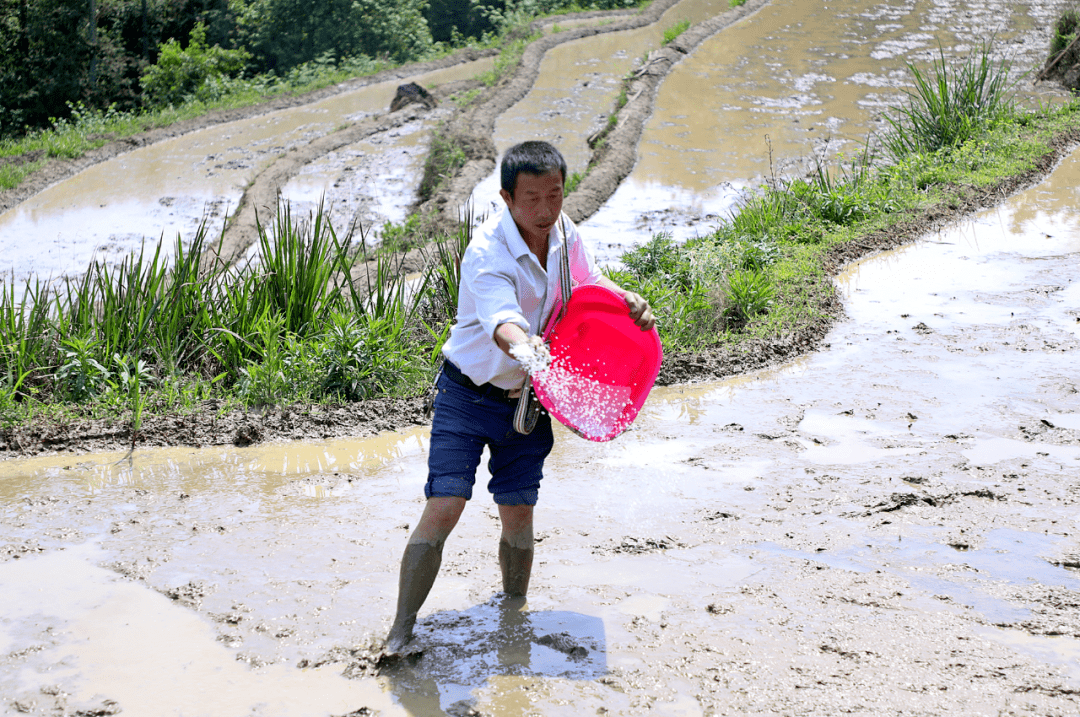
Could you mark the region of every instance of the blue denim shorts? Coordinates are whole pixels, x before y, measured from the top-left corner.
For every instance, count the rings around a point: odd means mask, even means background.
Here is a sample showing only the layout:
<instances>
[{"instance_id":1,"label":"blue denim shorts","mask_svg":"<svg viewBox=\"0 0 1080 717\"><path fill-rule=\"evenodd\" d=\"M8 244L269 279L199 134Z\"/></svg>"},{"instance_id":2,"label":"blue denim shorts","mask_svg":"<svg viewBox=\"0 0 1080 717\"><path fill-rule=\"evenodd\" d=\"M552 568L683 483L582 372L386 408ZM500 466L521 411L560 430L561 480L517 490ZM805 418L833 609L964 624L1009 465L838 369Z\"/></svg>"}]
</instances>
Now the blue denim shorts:
<instances>
[{"instance_id":1,"label":"blue denim shorts","mask_svg":"<svg viewBox=\"0 0 1080 717\"><path fill-rule=\"evenodd\" d=\"M452 380L443 372L437 385L428 461L429 474L425 490L425 497L456 497L471 498L476 472L485 445L490 449L489 469L491 477L488 487L498 505L536 505L544 460L553 448L553 436L550 417L545 413L541 415L534 430L528 435L517 433L512 426L517 400L494 395L486 395Z\"/></svg>"}]
</instances>

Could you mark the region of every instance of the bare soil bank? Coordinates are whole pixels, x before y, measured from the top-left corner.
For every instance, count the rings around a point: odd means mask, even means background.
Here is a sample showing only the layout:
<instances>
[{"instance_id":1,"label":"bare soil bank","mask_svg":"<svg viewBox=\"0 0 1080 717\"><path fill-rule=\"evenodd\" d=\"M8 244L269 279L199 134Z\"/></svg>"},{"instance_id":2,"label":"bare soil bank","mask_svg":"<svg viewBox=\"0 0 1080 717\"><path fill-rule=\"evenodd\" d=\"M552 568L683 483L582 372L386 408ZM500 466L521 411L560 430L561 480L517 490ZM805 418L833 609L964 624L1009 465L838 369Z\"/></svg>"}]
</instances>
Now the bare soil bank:
<instances>
[{"instance_id":1,"label":"bare soil bank","mask_svg":"<svg viewBox=\"0 0 1080 717\"><path fill-rule=\"evenodd\" d=\"M1040 181L1080 140L1080 129L1054 137L1052 148L1032 170L985 189L964 189L952 203L934 206L902 223L835 248L827 265L829 277L818 280L815 295L820 318L780 336L718 347L701 352L667 355L657 383L663 385L710 380L777 365L818 348L829 329L845 313L831 280L847 263L871 254L905 244L975 212L1002 202L1005 198ZM262 412L233 411L221 416L217 404L210 403L192 414L144 416L142 428L134 440L135 447L241 445L267 441L363 436L425 423L421 397L398 399L383 399L336 406L303 405L272 408ZM0 459L60 452L86 453L130 448L133 443L130 427L125 420L89 420L64 423L41 421L0 432Z\"/></svg>"}]
</instances>

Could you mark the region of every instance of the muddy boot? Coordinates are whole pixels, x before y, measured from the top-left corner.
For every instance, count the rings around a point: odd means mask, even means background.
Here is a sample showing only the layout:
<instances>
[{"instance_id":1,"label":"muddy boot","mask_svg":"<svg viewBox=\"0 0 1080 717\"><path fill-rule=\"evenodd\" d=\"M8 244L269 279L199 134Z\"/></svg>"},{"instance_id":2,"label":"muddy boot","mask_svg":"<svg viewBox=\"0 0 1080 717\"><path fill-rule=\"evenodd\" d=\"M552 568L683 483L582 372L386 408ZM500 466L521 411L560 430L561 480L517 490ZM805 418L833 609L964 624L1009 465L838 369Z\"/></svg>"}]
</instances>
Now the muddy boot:
<instances>
[{"instance_id":1,"label":"muddy boot","mask_svg":"<svg viewBox=\"0 0 1080 717\"><path fill-rule=\"evenodd\" d=\"M418 613L429 593L437 575L441 564L443 542L433 543L411 543L407 545L402 560L399 582L399 592L395 619L386 639L385 648L387 653L400 655L413 637L413 631Z\"/></svg>"},{"instance_id":2,"label":"muddy boot","mask_svg":"<svg viewBox=\"0 0 1080 717\"><path fill-rule=\"evenodd\" d=\"M515 547L510 545L506 538L501 538L499 545L499 559L503 581L503 589L507 596L514 597L522 597L527 594L534 552L530 542L529 547Z\"/></svg>"}]
</instances>

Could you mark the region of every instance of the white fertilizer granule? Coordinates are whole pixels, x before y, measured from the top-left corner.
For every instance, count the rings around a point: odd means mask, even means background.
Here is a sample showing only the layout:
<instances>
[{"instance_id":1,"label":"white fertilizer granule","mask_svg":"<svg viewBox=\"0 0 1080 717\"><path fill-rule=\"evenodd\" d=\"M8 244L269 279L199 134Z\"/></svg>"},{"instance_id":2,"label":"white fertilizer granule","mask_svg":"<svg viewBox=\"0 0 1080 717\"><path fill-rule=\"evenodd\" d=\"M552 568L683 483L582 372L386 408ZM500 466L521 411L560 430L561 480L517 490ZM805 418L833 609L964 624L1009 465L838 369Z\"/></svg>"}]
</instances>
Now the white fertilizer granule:
<instances>
[{"instance_id":1,"label":"white fertilizer granule","mask_svg":"<svg viewBox=\"0 0 1080 717\"><path fill-rule=\"evenodd\" d=\"M587 438L600 439L621 431L627 421L624 417L625 409L632 404L630 387L609 384L575 373L561 359L554 361L546 345L538 346L524 342L511 347L510 352L532 378L534 386L545 392L553 405L553 412L558 413L562 420Z\"/></svg>"},{"instance_id":2,"label":"white fertilizer granule","mask_svg":"<svg viewBox=\"0 0 1080 717\"><path fill-rule=\"evenodd\" d=\"M534 386L541 387L549 396L556 410L568 425L575 428L587 438L600 439L621 431L625 426L626 420L624 416L625 409L632 404L630 387L609 384L571 372L556 359L546 370L533 375Z\"/></svg>"},{"instance_id":3,"label":"white fertilizer granule","mask_svg":"<svg viewBox=\"0 0 1080 717\"><path fill-rule=\"evenodd\" d=\"M546 344L535 345L527 342L521 342L510 347L510 353L523 367L530 376L534 376L539 372L546 370L551 365L552 357Z\"/></svg>"}]
</instances>

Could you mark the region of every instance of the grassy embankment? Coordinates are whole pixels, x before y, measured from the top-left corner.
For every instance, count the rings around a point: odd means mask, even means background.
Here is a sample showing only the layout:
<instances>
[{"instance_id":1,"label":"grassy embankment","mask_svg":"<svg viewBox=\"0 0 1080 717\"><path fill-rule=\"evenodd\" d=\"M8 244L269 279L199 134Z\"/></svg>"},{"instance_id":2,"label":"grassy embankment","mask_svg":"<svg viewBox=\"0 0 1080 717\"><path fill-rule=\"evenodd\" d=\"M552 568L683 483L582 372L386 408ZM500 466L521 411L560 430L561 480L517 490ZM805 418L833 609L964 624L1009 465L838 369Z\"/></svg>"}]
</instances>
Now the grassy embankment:
<instances>
[{"instance_id":1,"label":"grassy embankment","mask_svg":"<svg viewBox=\"0 0 1080 717\"><path fill-rule=\"evenodd\" d=\"M456 258L467 240L464 232L432 245L433 266L413 291L398 277L392 258L385 257L369 292L339 282L351 267L350 237L339 237L320 212L310 224L294 223L286 209L261 235L263 263L234 270L201 264L200 257L210 238L204 229L189 247L177 246L176 258L166 261L160 247L153 255L133 256L118 269L94 264L83 278L49 289L34 285L21 297L6 283L0 298L0 428L32 421L111 416L137 425L143 414L192 411L210 397L222 407L365 399L372 396L417 394L429 380L433 359L448 329L456 296ZM821 318L830 287L824 259L835 246L908 221L931 206L961 203L970 193L1032 170L1049 150L1052 138L1080 126L1080 102L1054 108L1019 109L1008 99L1004 66L992 64L986 52L949 67L942 59L927 72L912 68L917 88L907 106L893 115L880 151L884 162L873 162L869 150L834 170L822 165L808 178L769 181L729 222L707 236L680 246L661 235L623 258L627 270L613 273L615 280L646 295L661 318L660 331L667 352L693 351L790 333Z\"/></svg>"}]
</instances>

